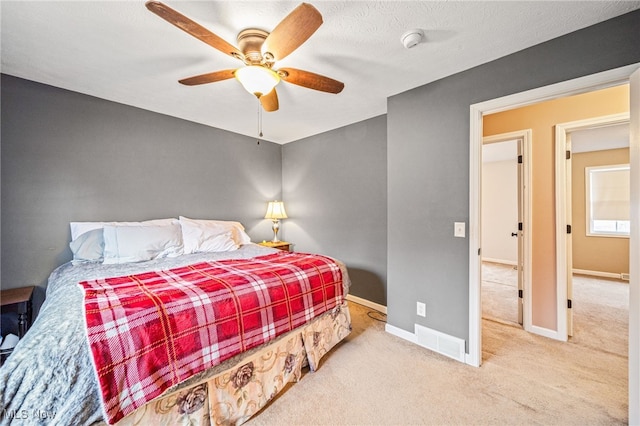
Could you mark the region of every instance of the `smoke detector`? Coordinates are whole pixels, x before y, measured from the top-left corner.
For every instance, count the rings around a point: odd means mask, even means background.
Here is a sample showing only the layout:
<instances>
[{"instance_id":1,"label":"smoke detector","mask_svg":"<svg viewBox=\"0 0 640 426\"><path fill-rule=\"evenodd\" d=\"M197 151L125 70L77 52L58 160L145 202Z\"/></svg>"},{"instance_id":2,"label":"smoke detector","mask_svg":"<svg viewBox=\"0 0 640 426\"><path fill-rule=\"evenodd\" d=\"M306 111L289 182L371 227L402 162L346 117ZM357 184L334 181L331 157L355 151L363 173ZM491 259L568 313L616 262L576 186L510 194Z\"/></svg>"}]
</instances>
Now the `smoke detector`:
<instances>
[{"instance_id":1,"label":"smoke detector","mask_svg":"<svg viewBox=\"0 0 640 426\"><path fill-rule=\"evenodd\" d=\"M406 49L410 49L414 47L422 41L424 36L424 32L420 29L415 29L405 32L401 37L401 41Z\"/></svg>"}]
</instances>

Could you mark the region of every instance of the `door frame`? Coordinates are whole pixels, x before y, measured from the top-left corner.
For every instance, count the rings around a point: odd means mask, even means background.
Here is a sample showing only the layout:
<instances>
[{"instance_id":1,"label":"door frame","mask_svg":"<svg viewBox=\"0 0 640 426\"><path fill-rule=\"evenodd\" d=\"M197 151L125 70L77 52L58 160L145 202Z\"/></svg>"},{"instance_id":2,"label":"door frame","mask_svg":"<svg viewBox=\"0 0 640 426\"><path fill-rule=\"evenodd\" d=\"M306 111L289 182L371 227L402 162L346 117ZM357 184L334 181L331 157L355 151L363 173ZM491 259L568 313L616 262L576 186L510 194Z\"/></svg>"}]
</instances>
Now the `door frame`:
<instances>
[{"instance_id":1,"label":"door frame","mask_svg":"<svg viewBox=\"0 0 640 426\"><path fill-rule=\"evenodd\" d=\"M523 169L523 178L522 187L517 190L522 191L523 207L522 217L523 225L523 229L520 238L523 238L523 253L518 253L518 260L522 255L523 283L523 303L522 307L523 311L523 329L527 331L531 331L532 324L531 319L531 287L529 284L531 281L531 258L532 248L531 244L532 226L531 213L532 199L531 180L532 133L532 129L526 129L517 131L482 137L482 145L507 141L516 139L522 141ZM480 159L482 167L482 157ZM522 267L518 263L518 268ZM481 192L482 186L479 187ZM481 284L481 276L479 280Z\"/></svg>"},{"instance_id":2,"label":"door frame","mask_svg":"<svg viewBox=\"0 0 640 426\"><path fill-rule=\"evenodd\" d=\"M499 112L539 102L610 87L629 82L631 111L630 134L631 196L630 272L629 325L629 424L640 424L640 113L632 114L640 109L640 62L622 67L487 101L470 105L470 134L469 241L469 338L468 353L465 360L468 365L480 366L482 359L482 342L480 284L480 204L482 121L483 115L495 112Z\"/></svg>"},{"instance_id":3,"label":"door frame","mask_svg":"<svg viewBox=\"0 0 640 426\"><path fill-rule=\"evenodd\" d=\"M569 140L568 134L575 131L598 127L602 127L619 124L629 123L630 112L615 114L556 124L555 129L555 170L556 236L565 235L565 238L556 238L556 268L558 335L561 340L567 340L572 333L571 321L571 311L566 302L571 296L569 287L572 267L571 234L566 234L567 225L571 225L571 191L570 187L571 179L569 166L572 159L566 159L565 154Z\"/></svg>"}]
</instances>

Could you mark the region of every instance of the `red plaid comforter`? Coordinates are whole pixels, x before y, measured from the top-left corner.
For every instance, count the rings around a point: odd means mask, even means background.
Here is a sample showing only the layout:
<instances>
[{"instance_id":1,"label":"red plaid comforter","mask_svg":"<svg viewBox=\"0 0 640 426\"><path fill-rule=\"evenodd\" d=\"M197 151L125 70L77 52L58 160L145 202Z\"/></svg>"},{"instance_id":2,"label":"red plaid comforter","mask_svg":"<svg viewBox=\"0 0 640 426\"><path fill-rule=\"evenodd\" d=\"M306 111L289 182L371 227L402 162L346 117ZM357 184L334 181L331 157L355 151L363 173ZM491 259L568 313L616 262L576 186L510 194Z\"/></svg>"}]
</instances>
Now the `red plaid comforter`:
<instances>
[{"instance_id":1,"label":"red plaid comforter","mask_svg":"<svg viewBox=\"0 0 640 426\"><path fill-rule=\"evenodd\" d=\"M104 410L109 424L114 423L174 385L237 354L266 342L303 324L343 302L342 273L337 263L329 258L318 255L281 252L248 259L205 262L163 271L151 271L136 275L80 282L85 294L85 308L88 339L100 387Z\"/></svg>"}]
</instances>

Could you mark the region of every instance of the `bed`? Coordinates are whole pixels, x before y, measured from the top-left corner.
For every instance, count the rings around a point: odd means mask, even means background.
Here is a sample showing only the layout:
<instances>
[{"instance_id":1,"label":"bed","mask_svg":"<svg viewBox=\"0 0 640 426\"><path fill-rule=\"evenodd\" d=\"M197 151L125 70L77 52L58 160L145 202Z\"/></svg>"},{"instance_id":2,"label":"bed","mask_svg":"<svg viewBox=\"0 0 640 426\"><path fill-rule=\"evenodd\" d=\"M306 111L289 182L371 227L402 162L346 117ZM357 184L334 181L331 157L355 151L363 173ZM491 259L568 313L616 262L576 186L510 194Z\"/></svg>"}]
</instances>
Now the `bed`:
<instances>
[{"instance_id":1,"label":"bed","mask_svg":"<svg viewBox=\"0 0 640 426\"><path fill-rule=\"evenodd\" d=\"M157 222L112 223L98 222L72 224L72 248L74 259L53 271L49 279L45 301L35 322L0 369L0 396L1 424L9 424L14 420L24 424L146 424L241 424L260 410L291 382L299 381L304 365L316 370L323 355L349 334L351 328L349 312L345 299L350 284L345 264L325 256L283 252L251 243L238 222L199 221L181 217ZM173 326L174 334L169 338L152 334L158 326L142 321L145 303L183 313ZM256 277L253 264L261 271L272 271L272 262L304 278L293 286L281 273L267 272L287 301L275 302L275 297L250 296L251 304L241 297L250 293L246 288L262 288L256 294L265 294L265 275ZM321 270L338 283L295 295L291 288L313 288L310 277L299 272L302 264L308 264L311 276ZM189 358L188 347L203 334L216 336L191 352L199 354L197 362L176 363ZM168 361L154 352L160 343L171 341L173 357ZM123 353L126 342L145 340L133 357ZM135 328L146 330L145 338L113 336L126 328L128 334ZM234 305L245 314L241 321L221 314ZM215 307L216 299L227 290L227 307ZM228 334L236 327L248 340L243 342ZM177 299L176 293L191 294L190 305ZM260 322L273 315L276 325ZM118 314L123 306L134 307L126 314ZM94 322L111 314L113 321ZM302 313L295 314L295 304L302 304ZM204 317L205 321L197 326L188 324ZM148 377L137 377L139 372L150 371ZM190 276L200 277L194 281L184 282ZM205 299L212 304L200 309ZM193 289L203 291L193 298ZM220 326L223 316L229 326ZM125 342L114 347L113 341ZM235 287L241 281L245 287Z\"/></svg>"}]
</instances>

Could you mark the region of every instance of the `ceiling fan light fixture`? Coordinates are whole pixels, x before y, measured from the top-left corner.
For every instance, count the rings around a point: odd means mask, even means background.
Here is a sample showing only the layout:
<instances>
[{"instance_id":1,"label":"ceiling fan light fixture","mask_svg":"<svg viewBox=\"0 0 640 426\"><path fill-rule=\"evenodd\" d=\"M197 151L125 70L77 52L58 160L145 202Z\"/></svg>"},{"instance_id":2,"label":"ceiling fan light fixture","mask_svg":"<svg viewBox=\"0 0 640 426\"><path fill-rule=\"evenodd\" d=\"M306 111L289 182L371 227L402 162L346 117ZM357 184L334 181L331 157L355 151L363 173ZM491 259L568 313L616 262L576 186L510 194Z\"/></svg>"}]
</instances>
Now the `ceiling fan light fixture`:
<instances>
[{"instance_id":1,"label":"ceiling fan light fixture","mask_svg":"<svg viewBox=\"0 0 640 426\"><path fill-rule=\"evenodd\" d=\"M269 94L280 81L280 77L277 73L270 69L259 65L250 65L237 69L234 74L236 78L248 92L259 98L263 95Z\"/></svg>"}]
</instances>

